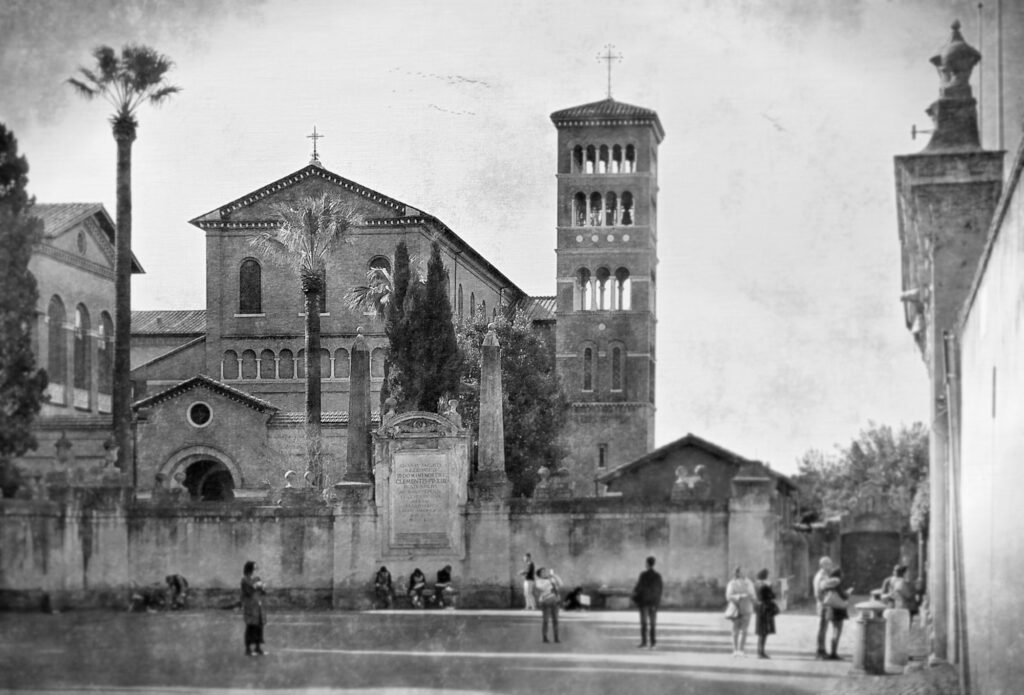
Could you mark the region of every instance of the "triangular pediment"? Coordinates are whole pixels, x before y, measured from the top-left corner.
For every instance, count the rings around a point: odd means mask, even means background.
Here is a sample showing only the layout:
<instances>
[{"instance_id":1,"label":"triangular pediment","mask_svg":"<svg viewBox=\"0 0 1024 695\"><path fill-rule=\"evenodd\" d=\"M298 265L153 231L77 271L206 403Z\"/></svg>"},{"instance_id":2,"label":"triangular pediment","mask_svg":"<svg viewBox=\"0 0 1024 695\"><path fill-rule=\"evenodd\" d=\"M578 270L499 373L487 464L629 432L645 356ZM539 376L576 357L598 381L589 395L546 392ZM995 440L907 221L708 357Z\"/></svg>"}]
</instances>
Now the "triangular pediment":
<instances>
[{"instance_id":1,"label":"triangular pediment","mask_svg":"<svg viewBox=\"0 0 1024 695\"><path fill-rule=\"evenodd\" d=\"M72 262L83 262L91 267L99 267L113 271L115 255L115 224L103 205L98 203L62 203L58 204L36 204L30 212L43 222L43 236L41 243L63 254ZM133 273L144 272L133 253Z\"/></svg>"},{"instance_id":2,"label":"triangular pediment","mask_svg":"<svg viewBox=\"0 0 1024 695\"><path fill-rule=\"evenodd\" d=\"M168 388L158 393L131 404L134 411L155 406L194 390L202 390L215 393L230 400L257 411L272 414L277 412L278 408L269 402L213 379L204 375L198 375Z\"/></svg>"},{"instance_id":3,"label":"triangular pediment","mask_svg":"<svg viewBox=\"0 0 1024 695\"><path fill-rule=\"evenodd\" d=\"M202 228L243 227L267 222L275 219L275 205L295 203L306 197L318 197L327 194L345 198L350 197L356 199L368 219L383 218L416 217L423 215L422 211L313 164L236 199L190 221L193 225Z\"/></svg>"}]
</instances>

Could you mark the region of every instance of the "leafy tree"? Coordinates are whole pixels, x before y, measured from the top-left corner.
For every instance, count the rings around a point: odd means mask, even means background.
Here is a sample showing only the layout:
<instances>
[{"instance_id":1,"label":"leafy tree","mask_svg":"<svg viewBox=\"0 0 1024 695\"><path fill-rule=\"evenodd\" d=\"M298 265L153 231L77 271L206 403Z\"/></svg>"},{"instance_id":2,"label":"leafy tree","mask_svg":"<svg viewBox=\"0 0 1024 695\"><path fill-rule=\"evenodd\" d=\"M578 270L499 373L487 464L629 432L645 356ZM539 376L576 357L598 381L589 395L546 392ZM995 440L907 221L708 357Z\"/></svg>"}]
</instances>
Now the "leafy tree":
<instances>
[{"instance_id":1,"label":"leafy tree","mask_svg":"<svg viewBox=\"0 0 1024 695\"><path fill-rule=\"evenodd\" d=\"M88 99L102 97L115 108L110 120L117 147L116 190L117 201L115 245L115 327L112 408L114 435L119 454L118 465L124 472L132 459L131 410L132 387L130 378L132 222L131 149L137 134L136 110L144 101L158 106L181 89L165 82L166 73L174 66L170 59L147 46L130 44L123 47L120 56L109 46L100 46L93 51L95 66L91 69L83 67L78 69L82 79L71 78L67 81L82 96Z\"/></svg>"},{"instance_id":2,"label":"leafy tree","mask_svg":"<svg viewBox=\"0 0 1024 695\"><path fill-rule=\"evenodd\" d=\"M0 484L5 496L13 494L20 482L10 459L37 447L30 427L43 402L47 379L45 371L37 368L31 342L38 292L36 282L28 268L34 244L41 238L42 222L29 214L33 201L26 192L28 164L24 156L19 156L16 137L0 123Z\"/></svg>"},{"instance_id":3,"label":"leafy tree","mask_svg":"<svg viewBox=\"0 0 1024 695\"><path fill-rule=\"evenodd\" d=\"M320 198L304 197L297 205L279 204L274 208L278 223L276 228L261 231L251 239L251 245L261 254L297 271L304 297L305 315L307 465L313 487L324 487L323 448L320 440L322 400L320 355L321 351L320 320L327 259L340 244L348 241L350 230L364 218L360 209L353 203L324 196Z\"/></svg>"},{"instance_id":4,"label":"leafy tree","mask_svg":"<svg viewBox=\"0 0 1024 695\"><path fill-rule=\"evenodd\" d=\"M928 447L928 430L920 423L902 427L896 432L888 426L869 423L869 427L861 432L847 447L837 448L836 453L829 455L816 450L808 451L799 462L799 472L793 479L800 489L802 507L811 515L821 518L855 512L862 508L868 497L881 495L891 509L902 517L907 527L925 533L927 525Z\"/></svg>"},{"instance_id":5,"label":"leafy tree","mask_svg":"<svg viewBox=\"0 0 1024 695\"><path fill-rule=\"evenodd\" d=\"M530 496L537 481L537 471L542 465L554 469L566 451L559 438L567 419L570 403L562 390L554 368L554 352L522 315L514 314L510 317L500 317L494 320L496 335L500 344L503 387L503 423L505 439L506 472L511 482L513 496ZM489 328L485 318L477 311L478 320L467 320L459 325L458 333L459 345L464 355L460 401L464 425L475 430L479 423L479 392L482 342Z\"/></svg>"},{"instance_id":6,"label":"leafy tree","mask_svg":"<svg viewBox=\"0 0 1024 695\"><path fill-rule=\"evenodd\" d=\"M401 385L406 403L424 411L438 411L439 400L454 397L458 392L462 362L455 333L451 306L448 295L448 274L442 262L439 242L434 241L432 245L425 284L421 286L405 284L397 275L393 307L408 306L397 329L398 345L392 344L393 358L399 369L398 381ZM404 285L409 298L403 297L401 290Z\"/></svg>"}]
</instances>

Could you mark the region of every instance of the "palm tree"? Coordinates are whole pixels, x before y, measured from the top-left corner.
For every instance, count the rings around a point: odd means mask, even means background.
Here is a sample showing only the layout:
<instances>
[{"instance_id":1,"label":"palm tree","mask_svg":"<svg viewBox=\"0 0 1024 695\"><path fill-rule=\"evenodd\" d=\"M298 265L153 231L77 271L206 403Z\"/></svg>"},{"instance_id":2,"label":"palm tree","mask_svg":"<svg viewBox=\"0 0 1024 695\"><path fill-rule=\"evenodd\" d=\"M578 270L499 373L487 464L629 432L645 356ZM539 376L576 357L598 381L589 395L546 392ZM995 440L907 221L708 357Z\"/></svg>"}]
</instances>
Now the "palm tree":
<instances>
[{"instance_id":1,"label":"palm tree","mask_svg":"<svg viewBox=\"0 0 1024 695\"><path fill-rule=\"evenodd\" d=\"M366 285L355 286L346 293L346 301L349 308L364 313L372 314L374 318L383 321L387 314L393 289L393 273L388 267L373 266L366 272Z\"/></svg>"},{"instance_id":2,"label":"palm tree","mask_svg":"<svg viewBox=\"0 0 1024 695\"><path fill-rule=\"evenodd\" d=\"M93 51L94 69L78 68L83 80L72 78L67 80L80 95L88 99L102 97L115 108L110 120L117 147L116 186L115 281L115 338L113 370L112 412L115 444L118 448L118 467L126 473L128 463L134 461L131 408L132 388L130 376L132 232L131 165L131 149L139 125L134 113L143 102L159 105L181 89L166 82L164 77L174 64L169 58L144 45L125 45L119 57L110 46L100 46Z\"/></svg>"},{"instance_id":3,"label":"palm tree","mask_svg":"<svg viewBox=\"0 0 1024 695\"><path fill-rule=\"evenodd\" d=\"M340 243L347 242L350 230L362 221L363 215L354 203L324 196L320 198L304 197L297 205L281 204L275 206L277 227L259 232L251 241L253 248L264 255L296 270L299 276L305 304L306 410L307 436L307 464L315 487L322 487L324 483L320 434L321 417L320 320L321 300L326 274L327 259Z\"/></svg>"}]
</instances>

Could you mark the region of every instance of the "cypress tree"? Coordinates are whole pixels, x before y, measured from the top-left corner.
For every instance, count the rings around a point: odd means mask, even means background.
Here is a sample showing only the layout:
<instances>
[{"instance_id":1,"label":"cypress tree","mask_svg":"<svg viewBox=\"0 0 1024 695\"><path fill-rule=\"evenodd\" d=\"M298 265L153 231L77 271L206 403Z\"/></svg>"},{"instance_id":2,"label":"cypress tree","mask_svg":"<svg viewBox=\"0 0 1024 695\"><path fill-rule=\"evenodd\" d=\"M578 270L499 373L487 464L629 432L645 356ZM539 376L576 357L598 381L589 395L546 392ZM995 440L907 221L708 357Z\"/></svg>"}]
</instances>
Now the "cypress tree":
<instances>
[{"instance_id":1,"label":"cypress tree","mask_svg":"<svg viewBox=\"0 0 1024 695\"><path fill-rule=\"evenodd\" d=\"M408 369L410 360L408 330L406 324L406 304L409 292L411 274L408 248L404 241L398 241L395 251L391 293L388 301L384 318L385 330L389 345L384 365L384 377L380 395L382 413L384 409L384 404L389 396L393 396L399 403L399 409L404 410L406 405L402 385L403 374Z\"/></svg>"},{"instance_id":2,"label":"cypress tree","mask_svg":"<svg viewBox=\"0 0 1024 695\"><path fill-rule=\"evenodd\" d=\"M411 362L412 374L404 375L403 382L409 385L408 401L420 410L437 412L440 399L454 397L458 391L461 368L461 359L452 318L452 311L448 293L448 274L442 262L439 243L433 242L428 266L426 285L415 292L412 298L411 308L406 319L407 331L404 339L408 340L407 349L412 358Z\"/></svg>"}]
</instances>

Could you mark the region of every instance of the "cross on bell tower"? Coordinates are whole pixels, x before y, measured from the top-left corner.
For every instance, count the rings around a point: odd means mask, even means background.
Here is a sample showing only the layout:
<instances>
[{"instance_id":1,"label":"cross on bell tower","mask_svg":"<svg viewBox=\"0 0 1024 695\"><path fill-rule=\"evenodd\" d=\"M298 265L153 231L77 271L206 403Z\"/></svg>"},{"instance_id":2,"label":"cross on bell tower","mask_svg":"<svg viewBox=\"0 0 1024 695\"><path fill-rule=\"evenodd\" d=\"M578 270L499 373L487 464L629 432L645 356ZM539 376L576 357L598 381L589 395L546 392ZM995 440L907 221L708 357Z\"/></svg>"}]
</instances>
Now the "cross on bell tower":
<instances>
[{"instance_id":1,"label":"cross on bell tower","mask_svg":"<svg viewBox=\"0 0 1024 695\"><path fill-rule=\"evenodd\" d=\"M620 62L624 59L622 53L613 54L614 45L610 44L606 44L604 53L598 54L597 59L599 61L606 61L607 65L607 97L612 98L611 81L611 75L612 63L616 60Z\"/></svg>"}]
</instances>

